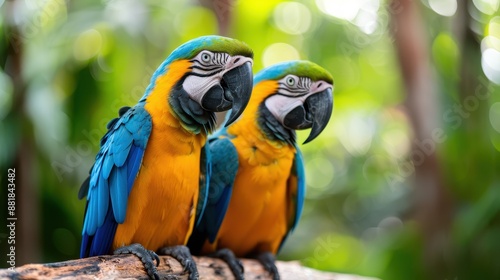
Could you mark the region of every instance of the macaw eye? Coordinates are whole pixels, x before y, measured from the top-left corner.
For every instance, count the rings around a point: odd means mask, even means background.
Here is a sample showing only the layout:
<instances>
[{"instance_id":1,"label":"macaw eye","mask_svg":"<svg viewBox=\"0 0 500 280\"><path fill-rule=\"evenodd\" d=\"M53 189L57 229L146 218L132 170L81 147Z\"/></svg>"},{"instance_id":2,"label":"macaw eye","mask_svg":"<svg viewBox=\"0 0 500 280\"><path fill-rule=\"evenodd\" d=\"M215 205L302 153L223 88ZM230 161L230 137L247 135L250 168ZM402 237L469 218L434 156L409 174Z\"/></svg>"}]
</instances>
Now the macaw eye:
<instances>
[{"instance_id":1,"label":"macaw eye","mask_svg":"<svg viewBox=\"0 0 500 280\"><path fill-rule=\"evenodd\" d=\"M290 77L286 78L286 84L289 86L295 86L296 81L295 80L293 77Z\"/></svg>"},{"instance_id":2,"label":"macaw eye","mask_svg":"<svg viewBox=\"0 0 500 280\"><path fill-rule=\"evenodd\" d=\"M210 62L211 58L210 54L208 53L202 53L201 58L202 61L208 63L206 62Z\"/></svg>"}]
</instances>

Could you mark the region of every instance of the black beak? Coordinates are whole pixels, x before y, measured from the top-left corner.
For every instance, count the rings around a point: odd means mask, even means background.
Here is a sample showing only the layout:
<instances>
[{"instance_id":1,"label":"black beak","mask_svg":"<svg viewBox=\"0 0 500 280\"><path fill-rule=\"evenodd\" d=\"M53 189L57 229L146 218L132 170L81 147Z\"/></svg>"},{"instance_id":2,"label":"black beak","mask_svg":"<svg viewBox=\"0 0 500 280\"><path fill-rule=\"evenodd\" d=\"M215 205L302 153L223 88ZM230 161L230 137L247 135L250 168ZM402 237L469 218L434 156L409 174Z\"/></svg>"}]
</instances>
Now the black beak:
<instances>
[{"instance_id":1,"label":"black beak","mask_svg":"<svg viewBox=\"0 0 500 280\"><path fill-rule=\"evenodd\" d=\"M242 113L249 101L251 95L253 84L252 66L250 62L247 62L242 65L235 68L229 71L223 76L220 84L213 87L208 91L202 99L202 107L207 110L218 112L226 111L232 109L229 117L226 123L226 126L235 121Z\"/></svg>"},{"instance_id":2,"label":"black beak","mask_svg":"<svg viewBox=\"0 0 500 280\"><path fill-rule=\"evenodd\" d=\"M289 112L284 119L284 125L289 128L294 129L302 129L311 128L311 131L308 137L303 144L305 144L316 138L325 128L331 116L333 107L333 103L332 88L329 88L321 92L313 94L306 99L303 106L298 106Z\"/></svg>"},{"instance_id":3,"label":"black beak","mask_svg":"<svg viewBox=\"0 0 500 280\"><path fill-rule=\"evenodd\" d=\"M332 88L329 88L321 92L314 94L307 98L305 103L308 110L308 116L310 113L312 120L312 128L310 133L308 137L303 144L305 144L311 141L317 137L324 129L328 123L332 113L333 107L333 103Z\"/></svg>"}]
</instances>

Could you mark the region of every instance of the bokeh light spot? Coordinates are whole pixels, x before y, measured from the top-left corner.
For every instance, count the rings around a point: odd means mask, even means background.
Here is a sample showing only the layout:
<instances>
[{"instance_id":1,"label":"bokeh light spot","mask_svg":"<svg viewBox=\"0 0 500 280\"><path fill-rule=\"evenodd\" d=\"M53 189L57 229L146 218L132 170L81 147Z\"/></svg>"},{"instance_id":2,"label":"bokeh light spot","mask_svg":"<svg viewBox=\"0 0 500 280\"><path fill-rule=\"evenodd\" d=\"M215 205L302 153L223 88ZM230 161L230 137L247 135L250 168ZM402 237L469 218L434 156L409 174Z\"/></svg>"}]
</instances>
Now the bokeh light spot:
<instances>
[{"instance_id":1,"label":"bokeh light spot","mask_svg":"<svg viewBox=\"0 0 500 280\"><path fill-rule=\"evenodd\" d=\"M496 49L496 50L500 51L500 37L489 36L485 36L481 42L481 50L484 51L490 48Z\"/></svg>"},{"instance_id":2,"label":"bokeh light spot","mask_svg":"<svg viewBox=\"0 0 500 280\"><path fill-rule=\"evenodd\" d=\"M404 225L402 220L400 218L392 216L390 216L385 218L379 222L378 227L385 230L395 230L400 228Z\"/></svg>"},{"instance_id":3,"label":"bokeh light spot","mask_svg":"<svg viewBox=\"0 0 500 280\"><path fill-rule=\"evenodd\" d=\"M375 131L375 124L374 120L366 116L359 114L353 114L341 122L339 122L339 130L338 135L340 141L347 151L352 155L357 156L366 154L370 147Z\"/></svg>"},{"instance_id":4,"label":"bokeh light spot","mask_svg":"<svg viewBox=\"0 0 500 280\"><path fill-rule=\"evenodd\" d=\"M384 149L388 154L397 159L403 158L409 153L410 149L410 141L408 135L401 129L391 129L383 132L382 137L382 145Z\"/></svg>"},{"instance_id":5,"label":"bokeh light spot","mask_svg":"<svg viewBox=\"0 0 500 280\"><path fill-rule=\"evenodd\" d=\"M354 20L359 10L360 6L359 0L343 1L345 0L316 0L316 3L319 9L324 13L337 18L344 19L350 21Z\"/></svg>"},{"instance_id":6,"label":"bokeh light spot","mask_svg":"<svg viewBox=\"0 0 500 280\"><path fill-rule=\"evenodd\" d=\"M372 0L370 1L366 1L360 6L356 17L353 23L358 26L361 31L367 34L372 34L376 31L379 24L378 19L378 11L381 3L377 0Z\"/></svg>"},{"instance_id":7,"label":"bokeh light spot","mask_svg":"<svg viewBox=\"0 0 500 280\"><path fill-rule=\"evenodd\" d=\"M105 15L109 22L116 26L120 26L132 34L138 34L142 32L145 28L148 18L149 11L148 11L146 6L143 1L125 0L118 1L106 1Z\"/></svg>"},{"instance_id":8,"label":"bokeh light spot","mask_svg":"<svg viewBox=\"0 0 500 280\"><path fill-rule=\"evenodd\" d=\"M300 3L294 2L284 2L277 5L274 11L274 16L275 22L277 27L283 31L289 34L295 35L304 33L308 31L311 25L311 14L308 8L304 5Z\"/></svg>"},{"instance_id":9,"label":"bokeh light spot","mask_svg":"<svg viewBox=\"0 0 500 280\"><path fill-rule=\"evenodd\" d=\"M488 79L496 84L500 84L500 51L497 50L493 48L489 48L484 51L483 50L481 61L482 66L484 74L485 74Z\"/></svg>"},{"instance_id":10,"label":"bokeh light spot","mask_svg":"<svg viewBox=\"0 0 500 280\"><path fill-rule=\"evenodd\" d=\"M498 9L500 4L500 0L473 0L474 6L480 11L485 14L491 15L495 13Z\"/></svg>"},{"instance_id":11,"label":"bokeh light spot","mask_svg":"<svg viewBox=\"0 0 500 280\"><path fill-rule=\"evenodd\" d=\"M94 29L90 29L81 33L76 39L74 44L73 53L75 59L82 61L88 60L92 58L98 54L101 48L103 41L102 34L101 36L100 32Z\"/></svg>"},{"instance_id":12,"label":"bokeh light spot","mask_svg":"<svg viewBox=\"0 0 500 280\"><path fill-rule=\"evenodd\" d=\"M499 153L500 151L500 134L498 133L490 133L490 139L493 146Z\"/></svg>"},{"instance_id":13,"label":"bokeh light spot","mask_svg":"<svg viewBox=\"0 0 500 280\"><path fill-rule=\"evenodd\" d=\"M429 4L432 10L438 14L444 16L450 17L454 15L456 13L457 9L457 1L455 0L429 0Z\"/></svg>"},{"instance_id":14,"label":"bokeh light spot","mask_svg":"<svg viewBox=\"0 0 500 280\"><path fill-rule=\"evenodd\" d=\"M378 10L380 6L380 0L352 0L348 1L336 0L316 0L316 4L321 11L326 14L341 19L346 20L358 26L360 30L367 34L372 34L376 29L378 25Z\"/></svg>"},{"instance_id":15,"label":"bokeh light spot","mask_svg":"<svg viewBox=\"0 0 500 280\"><path fill-rule=\"evenodd\" d=\"M300 59L300 55L296 48L288 44L284 43L276 43L270 45L263 51L262 60L264 67L268 67L274 64L285 61L294 60Z\"/></svg>"},{"instance_id":16,"label":"bokeh light spot","mask_svg":"<svg viewBox=\"0 0 500 280\"><path fill-rule=\"evenodd\" d=\"M317 157L307 161L306 168L306 175L308 187L314 188L315 189L322 190L329 186L331 186L334 178L334 167L332 163L325 157Z\"/></svg>"},{"instance_id":17,"label":"bokeh light spot","mask_svg":"<svg viewBox=\"0 0 500 280\"><path fill-rule=\"evenodd\" d=\"M436 65L443 74L448 75L454 77L458 77L457 69L460 68L458 64L460 56L460 51L455 41L451 35L445 32L441 32L434 40L432 47L432 51L433 59L436 63Z\"/></svg>"},{"instance_id":18,"label":"bokeh light spot","mask_svg":"<svg viewBox=\"0 0 500 280\"><path fill-rule=\"evenodd\" d=\"M487 26L486 36L492 36L498 40L500 40L500 16L494 16L489 22Z\"/></svg>"},{"instance_id":19,"label":"bokeh light spot","mask_svg":"<svg viewBox=\"0 0 500 280\"><path fill-rule=\"evenodd\" d=\"M377 227L370 227L363 231L362 235L361 236L363 241L368 242L375 241L380 235L380 229Z\"/></svg>"},{"instance_id":20,"label":"bokeh light spot","mask_svg":"<svg viewBox=\"0 0 500 280\"><path fill-rule=\"evenodd\" d=\"M495 102L497 103L492 104L490 108L489 114L490 122L494 130L500 133L500 102Z\"/></svg>"}]
</instances>

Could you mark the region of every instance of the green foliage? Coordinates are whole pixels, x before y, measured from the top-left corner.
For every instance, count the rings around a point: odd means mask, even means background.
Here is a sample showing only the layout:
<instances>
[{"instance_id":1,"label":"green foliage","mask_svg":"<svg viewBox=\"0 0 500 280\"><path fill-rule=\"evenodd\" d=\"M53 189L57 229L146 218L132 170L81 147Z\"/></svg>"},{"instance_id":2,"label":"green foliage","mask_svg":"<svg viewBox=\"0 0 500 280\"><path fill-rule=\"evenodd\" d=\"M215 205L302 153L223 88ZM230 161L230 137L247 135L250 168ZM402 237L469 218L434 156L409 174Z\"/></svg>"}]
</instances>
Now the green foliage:
<instances>
[{"instance_id":1,"label":"green foliage","mask_svg":"<svg viewBox=\"0 0 500 280\"><path fill-rule=\"evenodd\" d=\"M306 162L308 189L302 220L283 248L279 258L301 260L306 265L320 269L374 276L386 279L499 279L500 270L497 264L500 255L500 179L500 88L495 83L495 75L482 69L490 62L481 53L486 47L500 52L500 26L498 1L468 1L471 25L475 40L482 40L482 50L478 43L472 44L457 32L458 20L437 14L431 0L420 3L430 54L428 58L438 90L436 100L431 100L439 109L436 127L444 131L444 143L434 143L451 205L442 205L451 208L451 224L438 245L447 248L438 263L445 263L436 275L429 276L434 260L426 257L424 229L414 220L415 195L421 189L413 184L415 178L411 147L416 141L408 113L402 106L406 99L404 83L390 31L390 17L399 10L382 1L261 1L239 0L231 4L232 15L227 35L246 42L254 51L254 70L258 71L274 62L293 59L309 59L331 72L335 82L335 103L333 116L325 131L312 143L301 146ZM1 1L0 28L0 161L2 184L6 169L19 162L19 152L31 145L31 165L25 167L36 179L31 187L40 207L32 212L39 220L42 253L39 262L58 261L78 257L84 202L77 200L78 188L91 167L107 122L116 116L120 106L134 105L142 95L155 69L174 48L192 38L218 33L220 20L231 15L220 1L213 1L214 9L191 1L138 1L124 0L71 2L49 0L45 1ZM10 76L15 52L22 56L20 76ZM308 132L298 132L299 144L306 139ZM0 235L0 248L3 253L5 244ZM25 19L14 25L14 16ZM2 206L0 220L6 215ZM6 189L0 190L3 200ZM17 85L22 89L14 93Z\"/></svg>"}]
</instances>

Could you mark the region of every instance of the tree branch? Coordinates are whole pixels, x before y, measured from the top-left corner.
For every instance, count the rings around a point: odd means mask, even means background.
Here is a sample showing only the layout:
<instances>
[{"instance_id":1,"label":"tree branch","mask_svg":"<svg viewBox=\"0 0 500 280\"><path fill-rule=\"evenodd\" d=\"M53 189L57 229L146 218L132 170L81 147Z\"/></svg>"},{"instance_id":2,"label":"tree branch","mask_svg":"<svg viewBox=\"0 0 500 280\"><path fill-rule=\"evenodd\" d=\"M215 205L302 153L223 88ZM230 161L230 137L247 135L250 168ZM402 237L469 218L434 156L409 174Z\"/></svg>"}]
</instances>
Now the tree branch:
<instances>
[{"instance_id":1,"label":"tree branch","mask_svg":"<svg viewBox=\"0 0 500 280\"><path fill-rule=\"evenodd\" d=\"M57 278L70 279L76 278L81 279L108 279L137 278L148 279L142 264L137 257L130 255L101 256L82 259L71 260L62 262L45 264L29 264L13 269L4 269L0 270L0 278L23 279L53 279ZM298 261L286 262L278 261L277 266L282 279L302 279L333 280L372 280L373 278L342 274L323 272L301 266ZM208 280L233 279L231 272L225 263L218 259L203 257L195 257L200 275L200 279ZM187 274L184 273L180 264L173 258L166 256L160 256L160 264L158 268L159 275L163 279L187 279ZM268 274L257 261L253 260L243 259L242 262L245 268L245 279L270 279Z\"/></svg>"}]
</instances>

